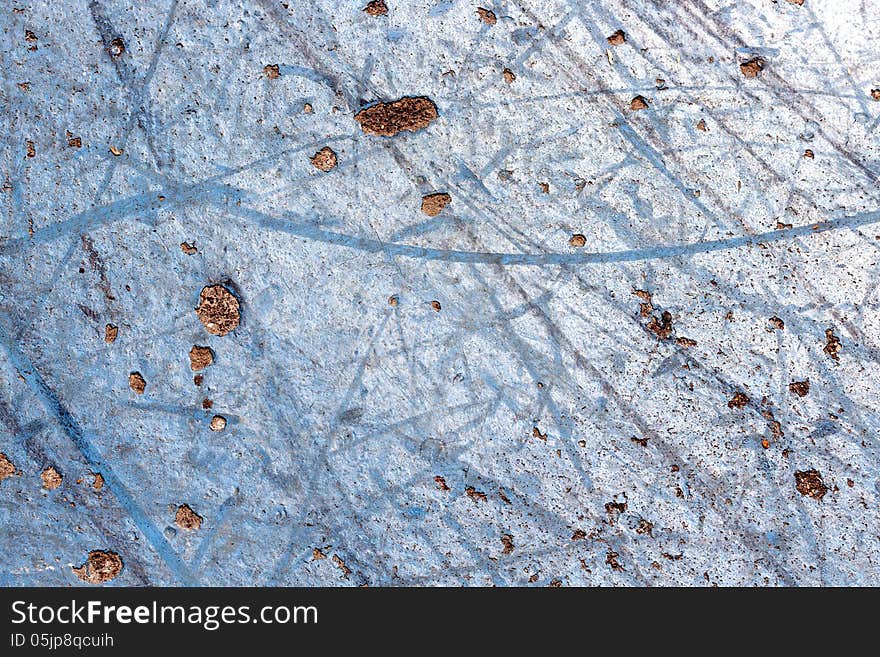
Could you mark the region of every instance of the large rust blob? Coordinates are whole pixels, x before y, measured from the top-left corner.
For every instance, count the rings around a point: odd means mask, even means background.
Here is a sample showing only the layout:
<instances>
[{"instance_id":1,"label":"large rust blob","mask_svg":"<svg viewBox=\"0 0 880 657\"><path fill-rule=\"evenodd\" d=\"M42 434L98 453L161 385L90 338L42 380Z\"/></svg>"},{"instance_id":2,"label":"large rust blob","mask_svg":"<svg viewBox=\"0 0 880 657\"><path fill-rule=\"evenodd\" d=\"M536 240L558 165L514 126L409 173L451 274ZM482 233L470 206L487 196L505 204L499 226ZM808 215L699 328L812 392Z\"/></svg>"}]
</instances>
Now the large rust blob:
<instances>
[{"instance_id":1,"label":"large rust blob","mask_svg":"<svg viewBox=\"0 0 880 657\"><path fill-rule=\"evenodd\" d=\"M404 97L388 103L381 102L361 110L353 118L359 122L364 133L372 135L391 137L403 131L415 131L425 128L438 117L437 108L433 101L426 97Z\"/></svg>"}]
</instances>

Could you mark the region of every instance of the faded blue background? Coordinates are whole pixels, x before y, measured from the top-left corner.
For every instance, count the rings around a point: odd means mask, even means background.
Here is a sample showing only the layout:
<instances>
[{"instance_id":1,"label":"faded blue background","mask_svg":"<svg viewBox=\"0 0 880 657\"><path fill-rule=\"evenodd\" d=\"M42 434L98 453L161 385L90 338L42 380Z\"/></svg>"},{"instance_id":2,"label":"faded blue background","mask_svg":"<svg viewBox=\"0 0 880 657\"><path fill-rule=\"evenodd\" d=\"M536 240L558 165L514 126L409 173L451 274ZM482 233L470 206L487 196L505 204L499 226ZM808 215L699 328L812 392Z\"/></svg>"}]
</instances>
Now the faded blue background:
<instances>
[{"instance_id":1,"label":"faded blue background","mask_svg":"<svg viewBox=\"0 0 880 657\"><path fill-rule=\"evenodd\" d=\"M880 105L869 92L880 85L880 7L875 0L820 3L616 0L490 3L498 23L481 23L474 2L387 1L390 14L375 19L361 11L364 3L191 0L34 2L11 0L0 9L2 71L0 237L0 445L19 473L0 482L0 584L78 586L71 569L95 549L117 551L126 567L112 585L175 584L226 585L762 585L879 584L878 478ZM352 115L363 105L406 95L429 95L441 115L428 129L387 139L363 135ZM242 301L242 323L226 337L209 336L193 311L203 285L226 282ZM650 291L656 315L672 313L673 339L658 341L632 290ZM798 494L793 473L816 468L830 489L821 501ZM201 389L194 386L187 352L196 343L216 352ZM434 191L451 193L452 203L434 219L420 213L421 196ZM198 532L175 527L174 510L184 502L205 518ZM308 158L326 144L338 153L338 168L321 174ZM745 79L737 64L757 54L768 62L760 78ZM39 472L52 464L65 478L57 490L43 490ZM829 327L843 343L838 362L822 352ZM811 390L803 399L788 392L789 382L810 378ZM144 396L128 389L132 370L148 381ZM213 412L229 419L224 433L208 430ZM634 113L628 104L636 93L648 99L650 109ZM737 390L752 400L742 410L726 405ZM605 38L622 27L627 43L613 48ZM119 36L127 50L114 59L107 46ZM119 325L118 340L104 343L107 322ZM103 491L91 489L91 471L106 478ZM568 245L573 232L588 237L581 250ZM280 66L277 80L263 74L267 63Z\"/></svg>"}]
</instances>

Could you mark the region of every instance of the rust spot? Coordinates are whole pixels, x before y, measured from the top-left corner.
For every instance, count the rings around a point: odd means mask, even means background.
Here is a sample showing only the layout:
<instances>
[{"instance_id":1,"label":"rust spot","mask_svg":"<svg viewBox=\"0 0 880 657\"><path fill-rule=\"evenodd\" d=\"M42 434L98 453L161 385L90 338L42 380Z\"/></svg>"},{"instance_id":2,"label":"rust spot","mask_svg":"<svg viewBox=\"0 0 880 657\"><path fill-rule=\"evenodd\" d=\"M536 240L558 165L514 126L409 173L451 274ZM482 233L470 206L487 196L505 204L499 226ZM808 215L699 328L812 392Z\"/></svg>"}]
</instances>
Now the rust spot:
<instances>
[{"instance_id":1,"label":"rust spot","mask_svg":"<svg viewBox=\"0 0 880 657\"><path fill-rule=\"evenodd\" d=\"M465 487L466 494L476 503L483 501L483 502L487 501L487 497L485 493L478 491L472 486Z\"/></svg>"},{"instance_id":2,"label":"rust spot","mask_svg":"<svg viewBox=\"0 0 880 657\"><path fill-rule=\"evenodd\" d=\"M175 522L180 529L189 530L197 530L201 527L203 519L201 516L194 512L188 504L183 504L178 507L175 517Z\"/></svg>"},{"instance_id":3,"label":"rust spot","mask_svg":"<svg viewBox=\"0 0 880 657\"><path fill-rule=\"evenodd\" d=\"M423 129L438 117L436 105L432 100L426 97L404 97L388 103L381 102L361 110L353 117L361 126L365 134L381 136L394 136L403 131L415 131Z\"/></svg>"},{"instance_id":4,"label":"rust spot","mask_svg":"<svg viewBox=\"0 0 880 657\"><path fill-rule=\"evenodd\" d=\"M804 397L809 393L810 387L810 383L809 379L802 381L794 381L789 384L789 389L792 394L796 394L800 397Z\"/></svg>"},{"instance_id":5,"label":"rust spot","mask_svg":"<svg viewBox=\"0 0 880 657\"><path fill-rule=\"evenodd\" d=\"M664 340L669 338L672 333L672 315L667 311L663 311L659 320L655 317L651 318L647 325L647 328L654 333L659 339Z\"/></svg>"},{"instance_id":6,"label":"rust spot","mask_svg":"<svg viewBox=\"0 0 880 657\"><path fill-rule=\"evenodd\" d=\"M111 580L118 576L123 568L123 562L121 558L117 553L110 551L93 550L89 554L86 563L78 567L73 567L72 569L76 576L83 581L92 584L100 584Z\"/></svg>"},{"instance_id":7,"label":"rust spot","mask_svg":"<svg viewBox=\"0 0 880 657\"><path fill-rule=\"evenodd\" d=\"M609 548L606 554L606 559L605 563L610 566L612 570L617 571L623 571L624 569L618 560L619 554Z\"/></svg>"},{"instance_id":8,"label":"rust spot","mask_svg":"<svg viewBox=\"0 0 880 657\"><path fill-rule=\"evenodd\" d=\"M115 37L110 43L108 47L108 52L112 58L116 58L121 57L125 53L126 49L124 40L120 37Z\"/></svg>"},{"instance_id":9,"label":"rust spot","mask_svg":"<svg viewBox=\"0 0 880 657\"><path fill-rule=\"evenodd\" d=\"M833 329L825 329L826 344L823 349L823 352L836 361L839 361L839 353L842 347L841 343L838 337L834 334Z\"/></svg>"},{"instance_id":10,"label":"rust spot","mask_svg":"<svg viewBox=\"0 0 880 657\"><path fill-rule=\"evenodd\" d=\"M53 466L49 466L41 473L42 485L45 490L54 490L61 486L63 480L63 476Z\"/></svg>"},{"instance_id":11,"label":"rust spot","mask_svg":"<svg viewBox=\"0 0 880 657\"><path fill-rule=\"evenodd\" d=\"M235 296L223 285L217 284L204 287L201 292L199 305L196 309L197 316L208 332L214 335L225 336L239 325L240 318L239 303Z\"/></svg>"},{"instance_id":12,"label":"rust spot","mask_svg":"<svg viewBox=\"0 0 880 657\"><path fill-rule=\"evenodd\" d=\"M338 161L336 153L330 148L325 146L313 155L310 159L311 163L318 169L323 172L329 172L337 166Z\"/></svg>"},{"instance_id":13,"label":"rust spot","mask_svg":"<svg viewBox=\"0 0 880 657\"><path fill-rule=\"evenodd\" d=\"M811 469L806 471L796 471L794 475L795 477L797 490L804 496L808 496L820 501L828 490L823 481L820 473L816 469Z\"/></svg>"},{"instance_id":14,"label":"rust spot","mask_svg":"<svg viewBox=\"0 0 880 657\"><path fill-rule=\"evenodd\" d=\"M630 102L630 108L635 111L648 109L649 105L647 99L640 95L636 95Z\"/></svg>"},{"instance_id":15,"label":"rust spot","mask_svg":"<svg viewBox=\"0 0 880 657\"><path fill-rule=\"evenodd\" d=\"M363 9L364 12L373 17L383 16L388 14L388 9L384 0L371 0Z\"/></svg>"},{"instance_id":16,"label":"rust spot","mask_svg":"<svg viewBox=\"0 0 880 657\"><path fill-rule=\"evenodd\" d=\"M189 353L190 363L192 371L199 371L205 369L213 363L213 352L209 347L193 346Z\"/></svg>"},{"instance_id":17,"label":"rust spot","mask_svg":"<svg viewBox=\"0 0 880 657\"><path fill-rule=\"evenodd\" d=\"M146 382L142 375L138 372L132 372L129 376L129 385L132 391L140 395L145 393Z\"/></svg>"},{"instance_id":18,"label":"rust spot","mask_svg":"<svg viewBox=\"0 0 880 657\"><path fill-rule=\"evenodd\" d=\"M0 453L0 482L14 475L17 470L11 460L4 453Z\"/></svg>"},{"instance_id":19,"label":"rust spot","mask_svg":"<svg viewBox=\"0 0 880 657\"><path fill-rule=\"evenodd\" d=\"M495 14L492 10L478 7L476 11L481 21L486 24L491 26L497 24L497 18Z\"/></svg>"},{"instance_id":20,"label":"rust spot","mask_svg":"<svg viewBox=\"0 0 880 657\"><path fill-rule=\"evenodd\" d=\"M607 42L614 46L618 46L624 44L626 41L626 33L621 29L619 29L607 37Z\"/></svg>"},{"instance_id":21,"label":"rust spot","mask_svg":"<svg viewBox=\"0 0 880 657\"><path fill-rule=\"evenodd\" d=\"M740 69L743 76L747 78L756 78L764 69L766 65L766 61L761 57L754 57L740 64Z\"/></svg>"},{"instance_id":22,"label":"rust spot","mask_svg":"<svg viewBox=\"0 0 880 657\"><path fill-rule=\"evenodd\" d=\"M728 401L727 406L730 408L743 408L750 402L750 398L743 392L736 392L732 398Z\"/></svg>"},{"instance_id":23,"label":"rust spot","mask_svg":"<svg viewBox=\"0 0 880 657\"><path fill-rule=\"evenodd\" d=\"M434 193L423 196L421 206L421 211L426 215L430 217L436 217L451 201L452 199L449 193Z\"/></svg>"}]
</instances>

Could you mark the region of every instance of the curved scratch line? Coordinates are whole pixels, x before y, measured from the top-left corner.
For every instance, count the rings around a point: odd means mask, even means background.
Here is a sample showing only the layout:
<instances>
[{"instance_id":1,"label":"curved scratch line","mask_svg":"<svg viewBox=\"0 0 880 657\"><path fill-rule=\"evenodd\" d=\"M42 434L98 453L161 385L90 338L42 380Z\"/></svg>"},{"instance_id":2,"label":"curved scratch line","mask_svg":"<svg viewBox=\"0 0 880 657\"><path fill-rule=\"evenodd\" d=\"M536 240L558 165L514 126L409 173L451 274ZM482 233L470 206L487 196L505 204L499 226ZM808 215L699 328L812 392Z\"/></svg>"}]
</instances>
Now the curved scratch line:
<instances>
[{"instance_id":1,"label":"curved scratch line","mask_svg":"<svg viewBox=\"0 0 880 657\"><path fill-rule=\"evenodd\" d=\"M665 245L618 251L577 253L523 253L483 252L441 249L386 242L324 230L312 224L292 223L245 206L227 206L227 211L242 218L254 221L265 228L317 241L372 253L385 251L391 255L436 261L514 266L531 266L599 264L665 259L734 249L749 245L765 244L847 228L854 228L865 225L880 222L880 210L840 218L818 223L748 235L676 245Z\"/></svg>"}]
</instances>

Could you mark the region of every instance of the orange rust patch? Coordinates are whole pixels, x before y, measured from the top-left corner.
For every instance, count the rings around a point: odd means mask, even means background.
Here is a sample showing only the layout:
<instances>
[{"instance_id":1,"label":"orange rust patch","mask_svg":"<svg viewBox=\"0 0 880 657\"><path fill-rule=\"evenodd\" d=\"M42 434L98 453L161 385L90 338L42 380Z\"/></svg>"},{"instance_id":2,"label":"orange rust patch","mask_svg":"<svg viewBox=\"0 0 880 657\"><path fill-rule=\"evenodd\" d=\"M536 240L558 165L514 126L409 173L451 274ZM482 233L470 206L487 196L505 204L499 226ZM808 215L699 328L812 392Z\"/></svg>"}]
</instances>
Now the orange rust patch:
<instances>
[{"instance_id":1,"label":"orange rust patch","mask_svg":"<svg viewBox=\"0 0 880 657\"><path fill-rule=\"evenodd\" d=\"M193 346L189 353L190 363L192 371L199 371L205 369L213 363L213 352L209 347Z\"/></svg>"},{"instance_id":2,"label":"orange rust patch","mask_svg":"<svg viewBox=\"0 0 880 657\"><path fill-rule=\"evenodd\" d=\"M40 474L43 484L43 488L50 490L57 489L63 483L63 477L53 466L49 466Z\"/></svg>"},{"instance_id":3,"label":"orange rust patch","mask_svg":"<svg viewBox=\"0 0 880 657\"><path fill-rule=\"evenodd\" d=\"M766 61L761 57L755 57L740 64L740 69L743 76L747 78L757 78L766 66Z\"/></svg>"},{"instance_id":4,"label":"orange rust patch","mask_svg":"<svg viewBox=\"0 0 880 657\"><path fill-rule=\"evenodd\" d=\"M626 37L625 33L622 29L618 29L607 38L608 43L612 45L617 46L624 44L626 41Z\"/></svg>"},{"instance_id":5,"label":"orange rust patch","mask_svg":"<svg viewBox=\"0 0 880 657\"><path fill-rule=\"evenodd\" d=\"M142 375L138 372L132 372L129 376L129 385L132 391L140 395L145 393L146 382Z\"/></svg>"},{"instance_id":6,"label":"orange rust patch","mask_svg":"<svg viewBox=\"0 0 880 657\"><path fill-rule=\"evenodd\" d=\"M434 193L422 197L421 211L426 215L432 217L437 216L452 200L451 196L447 193Z\"/></svg>"},{"instance_id":7,"label":"orange rust patch","mask_svg":"<svg viewBox=\"0 0 880 657\"><path fill-rule=\"evenodd\" d=\"M336 153L330 148L325 146L313 155L310 159L313 165L322 172L329 172L337 166L338 160Z\"/></svg>"},{"instance_id":8,"label":"orange rust patch","mask_svg":"<svg viewBox=\"0 0 880 657\"><path fill-rule=\"evenodd\" d=\"M426 97L404 97L389 103L381 102L361 110L353 117L361 126L365 134L381 136L394 136L403 131L415 131L423 129L438 117L436 105L432 100Z\"/></svg>"},{"instance_id":9,"label":"orange rust patch","mask_svg":"<svg viewBox=\"0 0 880 657\"><path fill-rule=\"evenodd\" d=\"M196 311L198 317L209 333L221 336L225 336L239 325L240 318L239 303L235 296L224 286L218 284L204 287L200 294L200 301Z\"/></svg>"},{"instance_id":10,"label":"orange rust patch","mask_svg":"<svg viewBox=\"0 0 880 657\"><path fill-rule=\"evenodd\" d=\"M11 461L4 453L0 453L0 482L7 478L11 477L15 474L16 470L15 466Z\"/></svg>"},{"instance_id":11,"label":"orange rust patch","mask_svg":"<svg viewBox=\"0 0 880 657\"><path fill-rule=\"evenodd\" d=\"M372 0L364 7L363 11L373 17L380 17L388 14L388 9L384 0Z\"/></svg>"},{"instance_id":12,"label":"orange rust patch","mask_svg":"<svg viewBox=\"0 0 880 657\"><path fill-rule=\"evenodd\" d=\"M93 550L89 554L86 563L78 567L71 568L78 578L85 582L92 584L100 584L111 580L118 576L123 568L123 562L121 558L117 553L110 551Z\"/></svg>"},{"instance_id":13,"label":"orange rust patch","mask_svg":"<svg viewBox=\"0 0 880 657\"><path fill-rule=\"evenodd\" d=\"M180 529L189 530L197 530L201 527L203 519L200 515L194 512L188 504L183 504L178 507L175 517L175 522Z\"/></svg>"},{"instance_id":14,"label":"orange rust patch","mask_svg":"<svg viewBox=\"0 0 880 657\"><path fill-rule=\"evenodd\" d=\"M646 98L640 95L636 95L631 101L630 104L630 108L634 111L644 110L649 108L648 102Z\"/></svg>"},{"instance_id":15,"label":"orange rust patch","mask_svg":"<svg viewBox=\"0 0 880 657\"><path fill-rule=\"evenodd\" d=\"M478 7L476 11L481 21L486 24L491 26L497 24L497 18L494 12L491 10L480 7Z\"/></svg>"}]
</instances>

